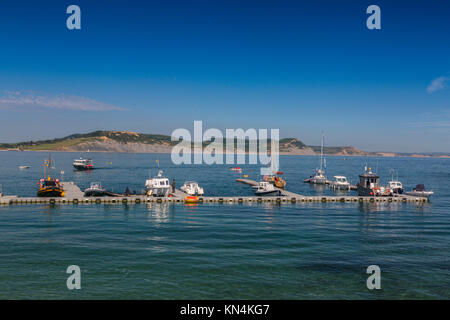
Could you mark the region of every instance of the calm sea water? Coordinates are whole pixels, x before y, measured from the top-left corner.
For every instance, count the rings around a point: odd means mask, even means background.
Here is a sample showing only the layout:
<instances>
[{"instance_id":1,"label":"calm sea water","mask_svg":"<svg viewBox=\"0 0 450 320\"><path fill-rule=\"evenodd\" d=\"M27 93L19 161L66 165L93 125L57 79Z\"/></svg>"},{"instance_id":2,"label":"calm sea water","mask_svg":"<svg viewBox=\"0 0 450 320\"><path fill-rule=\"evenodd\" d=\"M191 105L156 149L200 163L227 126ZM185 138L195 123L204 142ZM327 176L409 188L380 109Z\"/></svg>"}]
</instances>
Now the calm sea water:
<instances>
[{"instance_id":1,"label":"calm sea water","mask_svg":"<svg viewBox=\"0 0 450 320\"><path fill-rule=\"evenodd\" d=\"M28 205L0 207L0 298L51 299L334 299L450 299L450 159L327 157L327 176L346 175L354 184L366 161L381 175L383 184L389 180L389 170L394 167L407 190L419 182L436 191L431 204L375 203L239 204L202 204L194 207L181 204L75 205ZM92 181L101 181L104 186L121 193L128 187L139 192L149 174L156 174L156 159L169 178L175 178L179 187L185 180L196 180L204 187L207 195L252 195L250 187L234 182L240 175L229 171L227 166L174 166L170 160L170 155L90 153L98 169L91 172L73 172L71 164L77 153L53 153L57 173L64 169L64 180L73 181L83 189ZM42 176L42 162L49 154L36 152L0 152L0 183L5 194L35 196L37 180ZM290 191L308 195L334 193L327 189L318 189L302 182L318 164L317 157L282 156L280 162ZM366 286L366 267L373 264L380 266L382 290L369 291ZM68 290L66 269L70 264L81 267L81 290ZM242 165L249 178L258 179L259 166ZM31 165L30 170L19 170L18 165Z\"/></svg>"}]
</instances>

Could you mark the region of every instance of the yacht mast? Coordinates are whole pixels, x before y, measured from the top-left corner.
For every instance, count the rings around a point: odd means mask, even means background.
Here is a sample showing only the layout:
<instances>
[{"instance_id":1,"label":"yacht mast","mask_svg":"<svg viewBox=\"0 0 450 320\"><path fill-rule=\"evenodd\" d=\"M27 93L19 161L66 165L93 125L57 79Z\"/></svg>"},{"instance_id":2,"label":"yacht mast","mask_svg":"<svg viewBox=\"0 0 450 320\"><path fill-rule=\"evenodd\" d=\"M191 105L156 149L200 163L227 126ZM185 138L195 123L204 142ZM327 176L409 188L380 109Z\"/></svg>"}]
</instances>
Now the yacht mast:
<instances>
[{"instance_id":1,"label":"yacht mast","mask_svg":"<svg viewBox=\"0 0 450 320\"><path fill-rule=\"evenodd\" d=\"M321 148L320 164L320 170L322 173L323 165L323 151L324 135L323 131L322 129L322 133Z\"/></svg>"},{"instance_id":2,"label":"yacht mast","mask_svg":"<svg viewBox=\"0 0 450 320\"><path fill-rule=\"evenodd\" d=\"M274 146L275 148L274 144L274 140L272 139L271 139L271 174L274 174L274 167L273 160Z\"/></svg>"}]
</instances>

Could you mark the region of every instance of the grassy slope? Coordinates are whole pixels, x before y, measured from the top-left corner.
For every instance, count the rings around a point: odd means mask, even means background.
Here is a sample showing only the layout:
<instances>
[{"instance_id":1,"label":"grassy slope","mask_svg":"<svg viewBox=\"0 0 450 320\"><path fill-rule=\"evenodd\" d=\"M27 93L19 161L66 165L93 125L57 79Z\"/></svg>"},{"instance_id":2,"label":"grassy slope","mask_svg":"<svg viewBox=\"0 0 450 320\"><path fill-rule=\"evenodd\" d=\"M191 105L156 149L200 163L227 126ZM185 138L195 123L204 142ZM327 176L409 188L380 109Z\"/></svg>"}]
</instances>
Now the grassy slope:
<instances>
[{"instance_id":1,"label":"grassy slope","mask_svg":"<svg viewBox=\"0 0 450 320\"><path fill-rule=\"evenodd\" d=\"M28 146L22 148L22 149L27 150L32 150L36 151L43 150L60 150L66 147L74 146L84 142L95 140L95 138L73 138L75 139L66 140L50 143L45 143Z\"/></svg>"}]
</instances>

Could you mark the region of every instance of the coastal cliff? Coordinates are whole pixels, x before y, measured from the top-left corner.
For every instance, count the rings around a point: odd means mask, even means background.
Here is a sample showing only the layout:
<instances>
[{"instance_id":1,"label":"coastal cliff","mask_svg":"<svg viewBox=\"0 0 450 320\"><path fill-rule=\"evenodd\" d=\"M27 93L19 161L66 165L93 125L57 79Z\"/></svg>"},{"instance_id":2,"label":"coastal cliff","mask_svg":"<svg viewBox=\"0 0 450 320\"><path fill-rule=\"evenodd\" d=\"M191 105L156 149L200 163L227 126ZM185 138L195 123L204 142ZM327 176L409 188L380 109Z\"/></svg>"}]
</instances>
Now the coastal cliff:
<instances>
[{"instance_id":1,"label":"coastal cliff","mask_svg":"<svg viewBox=\"0 0 450 320\"><path fill-rule=\"evenodd\" d=\"M167 135L147 134L125 131L94 131L94 132L83 134L74 134L66 137L49 140L20 142L21 143L6 143L0 144L0 150L54 151L81 152L102 152L135 153L170 153L172 149L179 142L172 142L171 137ZM320 154L320 146L308 146L301 141L295 138L285 138L280 140L279 145L280 154L285 155L315 155ZM324 147L324 153L328 155L347 156L407 156L407 155L388 152L368 152L362 151L352 146L339 146L337 147ZM248 151L248 141L245 141L246 149ZM206 142L202 145L206 146L210 143Z\"/></svg>"}]
</instances>

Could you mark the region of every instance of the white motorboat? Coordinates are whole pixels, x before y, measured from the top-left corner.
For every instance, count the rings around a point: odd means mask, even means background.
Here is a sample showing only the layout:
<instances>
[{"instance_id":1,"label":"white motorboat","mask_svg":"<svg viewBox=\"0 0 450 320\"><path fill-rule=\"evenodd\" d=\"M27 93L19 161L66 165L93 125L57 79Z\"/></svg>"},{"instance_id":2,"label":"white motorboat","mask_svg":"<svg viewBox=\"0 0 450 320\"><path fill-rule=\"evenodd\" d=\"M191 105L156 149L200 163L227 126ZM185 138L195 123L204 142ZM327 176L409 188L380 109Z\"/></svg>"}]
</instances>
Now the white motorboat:
<instances>
[{"instance_id":1,"label":"white motorboat","mask_svg":"<svg viewBox=\"0 0 450 320\"><path fill-rule=\"evenodd\" d=\"M22 166L17 167L22 170L25 169L29 169L30 167L31 166L24 165Z\"/></svg>"},{"instance_id":2,"label":"white motorboat","mask_svg":"<svg viewBox=\"0 0 450 320\"><path fill-rule=\"evenodd\" d=\"M256 190L254 190L255 195L266 196L279 196L280 194L280 190L270 183L265 181L260 181Z\"/></svg>"},{"instance_id":3,"label":"white motorboat","mask_svg":"<svg viewBox=\"0 0 450 320\"><path fill-rule=\"evenodd\" d=\"M432 194L433 196L434 192L425 190L425 186L422 184L418 184L413 190L405 193L407 195L420 197L424 197L429 198Z\"/></svg>"},{"instance_id":4,"label":"white motorboat","mask_svg":"<svg viewBox=\"0 0 450 320\"><path fill-rule=\"evenodd\" d=\"M402 194L404 190L402 183L398 180L398 175L396 180L395 178L394 180L394 173L395 173L394 169L391 169L391 181L389 181L386 188L390 190L390 192L392 195L397 194Z\"/></svg>"},{"instance_id":5,"label":"white motorboat","mask_svg":"<svg viewBox=\"0 0 450 320\"><path fill-rule=\"evenodd\" d=\"M91 159L85 159L81 158L79 159L75 159L73 163L74 168L77 170L91 170L94 168L93 163Z\"/></svg>"},{"instance_id":6,"label":"white motorboat","mask_svg":"<svg viewBox=\"0 0 450 320\"><path fill-rule=\"evenodd\" d=\"M389 190L390 190L391 194L402 194L404 190L401 182L400 181L392 180L393 181L389 181L386 188Z\"/></svg>"},{"instance_id":7,"label":"white motorboat","mask_svg":"<svg viewBox=\"0 0 450 320\"><path fill-rule=\"evenodd\" d=\"M106 191L102 186L100 182L91 182L90 187L86 189L85 190L84 195L87 197L93 196L94 197L106 196Z\"/></svg>"},{"instance_id":8,"label":"white motorboat","mask_svg":"<svg viewBox=\"0 0 450 320\"><path fill-rule=\"evenodd\" d=\"M186 181L183 186L180 187L181 190L189 195L199 196L203 196L204 195L204 191L202 187L199 187L198 183L193 181Z\"/></svg>"},{"instance_id":9,"label":"white motorboat","mask_svg":"<svg viewBox=\"0 0 450 320\"><path fill-rule=\"evenodd\" d=\"M330 183L330 187L334 189L346 190L350 190L350 184L345 176L334 176L334 178L335 180Z\"/></svg>"},{"instance_id":10,"label":"white motorboat","mask_svg":"<svg viewBox=\"0 0 450 320\"><path fill-rule=\"evenodd\" d=\"M171 187L170 184L169 179L163 176L163 171L159 169L158 175L155 177L146 180L145 186L147 191L146 194L150 196L161 197L165 197L169 195Z\"/></svg>"}]
</instances>

